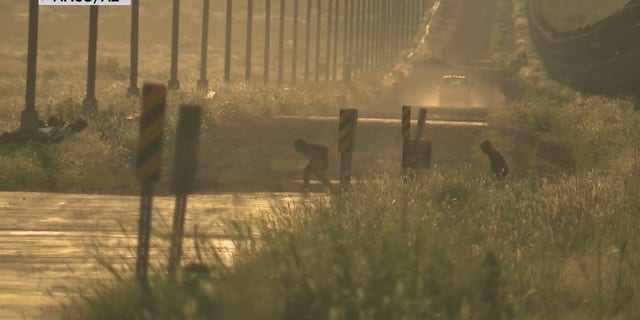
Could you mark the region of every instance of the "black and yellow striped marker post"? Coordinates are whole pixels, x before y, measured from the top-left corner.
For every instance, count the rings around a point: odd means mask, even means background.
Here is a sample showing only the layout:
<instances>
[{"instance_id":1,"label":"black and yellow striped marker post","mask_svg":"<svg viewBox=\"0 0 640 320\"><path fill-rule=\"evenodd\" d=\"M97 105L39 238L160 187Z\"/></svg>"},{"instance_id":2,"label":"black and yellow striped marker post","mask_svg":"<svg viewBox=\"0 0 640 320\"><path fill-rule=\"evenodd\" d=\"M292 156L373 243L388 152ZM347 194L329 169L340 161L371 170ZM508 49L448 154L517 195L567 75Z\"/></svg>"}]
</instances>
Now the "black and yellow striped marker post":
<instances>
[{"instance_id":1,"label":"black and yellow striped marker post","mask_svg":"<svg viewBox=\"0 0 640 320\"><path fill-rule=\"evenodd\" d=\"M340 175L341 179L341 186L343 190L347 190L351 179L351 173L352 157L355 146L356 129L358 116L358 109L341 109L339 115L339 151L341 155Z\"/></svg>"},{"instance_id":2,"label":"black and yellow striped marker post","mask_svg":"<svg viewBox=\"0 0 640 320\"><path fill-rule=\"evenodd\" d=\"M148 282L147 273L149 261L149 244L151 229L151 217L153 190L153 184L159 179L162 166L162 142L165 123L166 87L161 84L144 84L142 93L140 123L140 131L137 164L137 177L141 185L141 195L136 266L136 275L144 291L148 289Z\"/></svg>"}]
</instances>

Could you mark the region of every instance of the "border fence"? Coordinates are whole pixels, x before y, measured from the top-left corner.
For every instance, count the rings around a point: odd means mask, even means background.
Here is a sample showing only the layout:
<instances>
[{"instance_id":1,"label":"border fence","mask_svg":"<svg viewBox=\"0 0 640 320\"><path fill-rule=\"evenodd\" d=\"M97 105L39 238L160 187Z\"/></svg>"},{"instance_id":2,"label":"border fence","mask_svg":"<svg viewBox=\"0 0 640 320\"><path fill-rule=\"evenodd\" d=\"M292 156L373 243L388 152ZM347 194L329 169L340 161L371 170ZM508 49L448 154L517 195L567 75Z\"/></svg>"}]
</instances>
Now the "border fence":
<instances>
[{"instance_id":1,"label":"border fence","mask_svg":"<svg viewBox=\"0 0 640 320\"><path fill-rule=\"evenodd\" d=\"M288 85L316 81L348 81L354 76L390 65L402 51L419 41L423 20L434 0L201 0L202 4L202 23L198 90L208 90L209 61L207 41L211 38L224 38L224 58L213 63L223 64L223 74L216 76L225 82L242 81L258 81ZM26 103L20 126L25 129L36 129L38 120L35 104L36 70L38 35L38 0L30 0L28 45ZM90 6L90 32L88 48L87 94L83 102L84 112L92 112L98 110L98 100L95 96L95 74L96 53L100 48L98 30L98 7ZM126 94L133 97L139 96L138 79L140 4L146 0L131 0L131 15L129 85ZM171 37L170 73L167 84L168 90L180 90L179 51L180 0L172 0ZM233 78L233 70L242 68L232 64L232 54L239 51L244 54L244 78L238 79ZM232 34L242 32L246 38L244 47L232 41ZM225 19L224 28L210 29L210 23L218 19ZM246 16L246 27L240 28L231 21ZM224 15L209 16L212 6L219 10L224 7ZM257 38L264 38L264 48L254 48ZM271 51L272 41L277 43L276 52ZM262 60L262 66L253 63ZM286 43L288 37L292 37L290 43ZM275 52L277 60L271 57ZM265 24L258 24L263 19Z\"/></svg>"}]
</instances>

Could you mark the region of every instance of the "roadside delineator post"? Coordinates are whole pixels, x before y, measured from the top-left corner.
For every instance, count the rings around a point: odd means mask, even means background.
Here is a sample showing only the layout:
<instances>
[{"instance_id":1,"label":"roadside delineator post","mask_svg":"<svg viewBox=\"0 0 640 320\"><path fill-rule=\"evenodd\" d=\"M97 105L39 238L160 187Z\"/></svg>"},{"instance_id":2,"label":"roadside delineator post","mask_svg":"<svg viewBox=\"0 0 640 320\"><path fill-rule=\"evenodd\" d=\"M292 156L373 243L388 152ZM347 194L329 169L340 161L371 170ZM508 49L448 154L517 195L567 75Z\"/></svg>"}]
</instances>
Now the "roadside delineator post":
<instances>
[{"instance_id":1,"label":"roadside delineator post","mask_svg":"<svg viewBox=\"0 0 640 320\"><path fill-rule=\"evenodd\" d=\"M406 143L404 143L410 139L410 132L411 110L411 106L403 106L402 109L401 126L402 148L402 153L404 158L404 150ZM405 176L407 171L403 164L402 169L402 175Z\"/></svg>"},{"instance_id":2,"label":"roadside delineator post","mask_svg":"<svg viewBox=\"0 0 640 320\"><path fill-rule=\"evenodd\" d=\"M410 139L410 106L403 106L402 121L402 158L401 162L403 177L406 177L411 169L411 173L415 169L428 169L431 164L431 141L422 141L421 139L428 109L420 108L416 130L416 136L414 140Z\"/></svg>"},{"instance_id":3,"label":"roadside delineator post","mask_svg":"<svg viewBox=\"0 0 640 320\"><path fill-rule=\"evenodd\" d=\"M416 142L421 140L423 130L425 123L427 113L427 109L425 108L420 108L419 111L417 124L416 129L416 134L415 138Z\"/></svg>"},{"instance_id":4,"label":"roadside delineator post","mask_svg":"<svg viewBox=\"0 0 640 320\"><path fill-rule=\"evenodd\" d=\"M193 182L195 179L197 159L202 112L202 107L197 105L181 105L179 111L179 116L176 134L176 140L172 182L172 187L176 196L169 258L168 267L168 271L170 279L175 279L176 275L176 271L179 267L182 253L182 241L184 229L185 215L187 199L187 194L193 192Z\"/></svg>"},{"instance_id":5,"label":"roadside delineator post","mask_svg":"<svg viewBox=\"0 0 640 320\"><path fill-rule=\"evenodd\" d=\"M409 106L403 106L402 109L402 121L401 130L402 140L406 140L410 139L410 127L411 111L411 107Z\"/></svg>"},{"instance_id":6,"label":"roadside delineator post","mask_svg":"<svg viewBox=\"0 0 640 320\"><path fill-rule=\"evenodd\" d=\"M341 183L341 187L343 191L347 190L349 186L351 177L351 173L352 157L355 145L355 140L358 115L358 109L341 109L339 115L339 151L341 155L340 171Z\"/></svg>"},{"instance_id":7,"label":"roadside delineator post","mask_svg":"<svg viewBox=\"0 0 640 320\"><path fill-rule=\"evenodd\" d=\"M167 90L163 84L145 84L143 88L141 105L140 130L137 164L137 177L141 185L141 193L140 212L138 228L138 242L136 264L136 276L143 290L147 291L149 287L147 273L149 261L149 245L151 230L151 218L153 191L153 186L159 179L162 166L162 143L165 121L166 94Z\"/></svg>"}]
</instances>

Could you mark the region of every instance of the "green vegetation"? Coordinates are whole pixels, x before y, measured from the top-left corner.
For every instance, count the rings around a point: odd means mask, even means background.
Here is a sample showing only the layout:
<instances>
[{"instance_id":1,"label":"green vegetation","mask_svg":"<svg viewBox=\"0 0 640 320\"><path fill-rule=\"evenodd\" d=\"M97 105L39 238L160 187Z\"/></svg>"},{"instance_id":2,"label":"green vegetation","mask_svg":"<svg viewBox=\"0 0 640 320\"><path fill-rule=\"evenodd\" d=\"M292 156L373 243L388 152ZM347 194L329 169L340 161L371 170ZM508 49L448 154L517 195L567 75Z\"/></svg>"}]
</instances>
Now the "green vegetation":
<instances>
[{"instance_id":1,"label":"green vegetation","mask_svg":"<svg viewBox=\"0 0 640 320\"><path fill-rule=\"evenodd\" d=\"M366 104L377 99L387 85L380 70L360 74L349 83L338 81L323 81L303 83L304 53L304 32L299 32L298 67L298 83L294 90L288 87L291 80L292 30L292 7L286 9L284 84L277 84L278 22L279 7L274 3L272 10L271 83L262 85L264 32L254 31L253 48L253 76L260 81L243 83L246 18L246 1L234 5L232 53L232 83L222 83L225 0L212 1L209 46L209 88L216 95L211 99L204 99L206 94L195 90L199 70L201 2L189 1L181 5L179 77L182 91L169 93L168 122L165 147L167 156L173 150L172 139L177 107L185 102L203 104L205 114L203 134L211 133L226 122L245 121L268 118L278 115L333 115L337 114L336 95L346 95L350 105ZM120 35L129 33L129 7L105 7L100 10L96 97L99 105L97 114L88 116L89 126L86 131L57 145L45 146L30 145L25 148L0 146L0 190L132 193L137 189L132 170L136 155L139 100L126 98L129 68L129 39ZM85 95L86 67L86 28L88 13L87 7L40 7L40 16L36 108L41 119L57 116L68 122L82 115L82 101ZM0 118L0 133L15 130L19 125L20 113L24 107L28 3L2 4L0 12L0 25L3 29L0 57L4 62L0 68L0 104L4 108ZM171 5L140 4L140 20L139 87L145 82L166 83L169 75ZM254 28L261 31L264 24L264 3L255 4ZM158 191L168 191L168 179L164 179ZM340 79L342 62L340 46L337 73ZM310 73L314 75L314 53L312 49ZM169 156L165 167L171 168ZM310 36L315 40L315 27ZM299 28L306 22L301 18ZM315 20L315 6L312 11Z\"/></svg>"},{"instance_id":2,"label":"green vegetation","mask_svg":"<svg viewBox=\"0 0 640 320\"><path fill-rule=\"evenodd\" d=\"M183 272L181 281L175 284L167 280L160 270L156 276L152 292L156 306L143 312L141 299L131 280L120 281L80 297L58 315L58 319L143 319L143 313L151 313L155 319L489 319L572 319L637 318L640 313L634 298L640 281L638 274L638 214L640 177L637 162L634 175L622 180L619 174L590 171L544 179L512 179L501 185L466 168L447 176L434 171L422 179L403 183L395 177L377 176L365 184L356 184L349 194L307 200L295 207L278 205L259 228L260 237L251 236L251 229L237 224L230 234L239 251L233 266L217 256L212 239L200 239L200 251Z\"/></svg>"},{"instance_id":3,"label":"green vegetation","mask_svg":"<svg viewBox=\"0 0 640 320\"><path fill-rule=\"evenodd\" d=\"M212 239L199 238L196 252L191 253L178 283L167 280L162 266L158 266L152 280L151 307L144 307L143 298L127 274L119 274L110 282L78 295L51 316L60 319L198 319L635 319L640 317L636 296L640 286L640 243L637 236L640 225L640 133L638 112L632 112L631 100L586 96L548 80L527 39L521 0L511 0L513 33L501 35L513 39L517 52L529 55L527 60L511 79L520 87L519 98L491 116L491 139L502 145L515 173L501 184L469 167L446 173L434 170L409 182L382 174L370 176L366 183L356 183L349 193L305 199L296 205L277 204L260 225L247 226L231 221L228 235L235 240L238 255L231 264L217 253ZM56 181L55 176L66 171L48 170L39 164L66 163L59 155L69 153L106 154L98 160L116 167L132 160L136 124L122 116L136 111L136 103L123 98L112 98L98 116L103 130L91 129L82 137L93 149L85 151L70 141L57 146L18 150L2 155L27 172L37 172L42 181ZM322 97L305 90L288 91L237 84L222 88L214 104L244 105L258 93L275 97L261 111L217 108L209 110L207 125L214 126L218 118L316 110ZM51 110L78 110L81 96L78 92L51 99ZM201 98L184 94L171 97L172 103ZM362 101L372 96L364 83L355 86L362 89ZM24 177L17 173L6 181L20 182ZM120 149L119 162L107 157ZM51 148L61 148L65 153L51 153ZM125 88L112 88L115 97ZM497 52L498 59L508 59L505 53ZM98 171L108 168L91 163ZM101 143L103 133L111 138Z\"/></svg>"}]
</instances>

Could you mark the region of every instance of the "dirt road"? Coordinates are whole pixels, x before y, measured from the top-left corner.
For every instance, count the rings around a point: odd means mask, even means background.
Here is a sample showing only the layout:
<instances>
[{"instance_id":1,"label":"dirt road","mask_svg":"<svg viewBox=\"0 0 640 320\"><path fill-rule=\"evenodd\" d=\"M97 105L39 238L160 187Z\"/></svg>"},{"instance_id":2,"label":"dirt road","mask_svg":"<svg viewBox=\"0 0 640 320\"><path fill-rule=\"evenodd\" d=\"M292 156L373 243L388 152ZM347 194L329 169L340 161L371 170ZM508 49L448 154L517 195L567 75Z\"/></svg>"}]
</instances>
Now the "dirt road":
<instances>
[{"instance_id":1,"label":"dirt road","mask_svg":"<svg viewBox=\"0 0 640 320\"><path fill-rule=\"evenodd\" d=\"M488 62L491 56L491 47L496 5L495 0L448 0L442 2L438 12L438 16L434 18L434 28L426 39L428 48L433 51L431 57L438 60L418 61L412 65L411 72L407 77L401 79L398 83L396 92L392 92L377 105L371 107L371 113L377 116L396 116L389 112L389 106L411 105L416 106L429 106L433 109L437 109L438 105L437 90L442 75L453 74L465 75L473 84L471 92L472 107L482 109L490 109L500 107L504 102L504 98L497 88L489 81L490 77L486 70L479 69L473 64L479 61Z\"/></svg>"}]
</instances>

